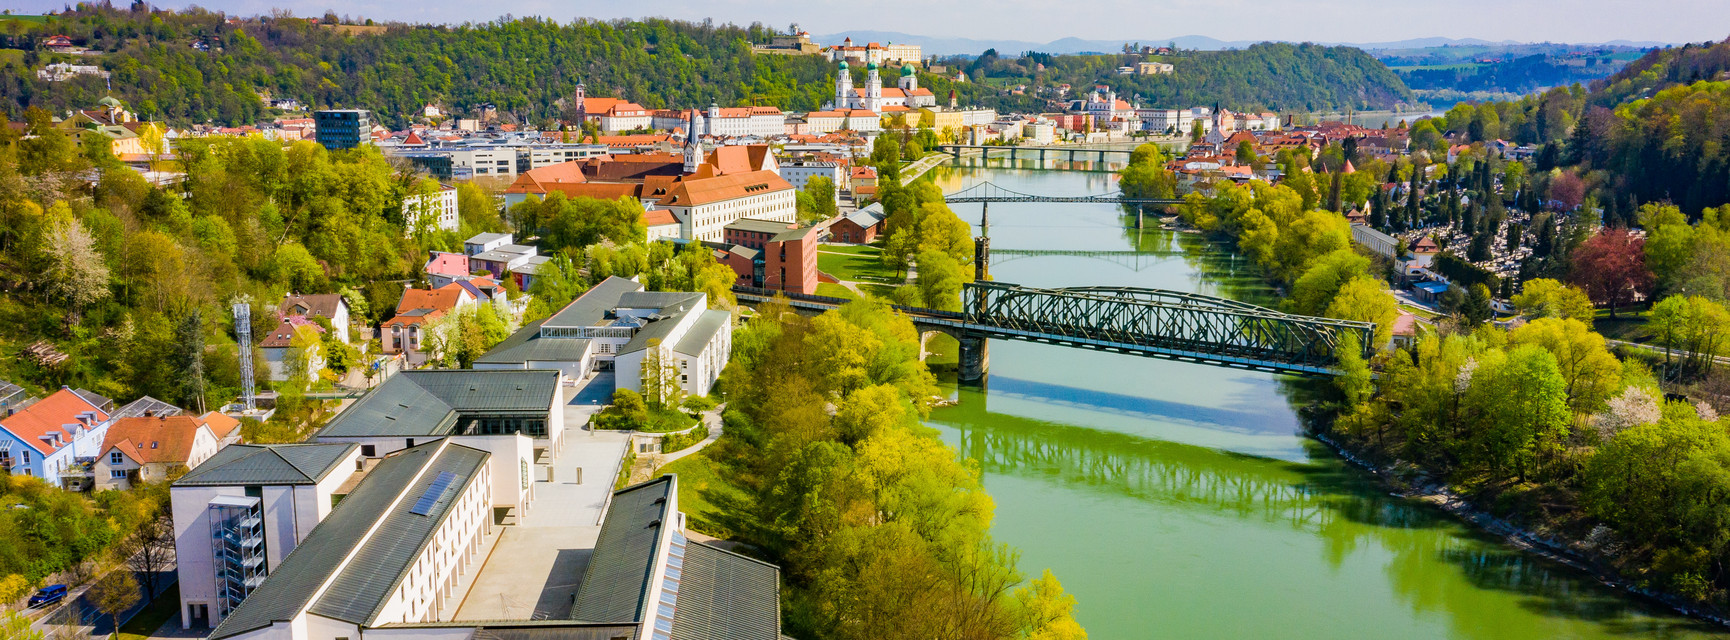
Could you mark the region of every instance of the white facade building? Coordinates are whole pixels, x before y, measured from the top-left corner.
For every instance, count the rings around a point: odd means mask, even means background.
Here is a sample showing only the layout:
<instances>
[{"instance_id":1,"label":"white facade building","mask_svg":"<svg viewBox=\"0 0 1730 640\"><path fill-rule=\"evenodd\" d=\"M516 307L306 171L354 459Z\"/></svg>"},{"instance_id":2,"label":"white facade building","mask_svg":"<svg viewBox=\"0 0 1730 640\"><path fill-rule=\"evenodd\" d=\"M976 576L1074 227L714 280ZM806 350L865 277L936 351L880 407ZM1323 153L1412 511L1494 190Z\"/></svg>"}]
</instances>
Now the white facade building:
<instances>
[{"instance_id":1,"label":"white facade building","mask_svg":"<svg viewBox=\"0 0 1730 640\"><path fill-rule=\"evenodd\" d=\"M360 465L359 447L351 444L289 444L285 445L238 445L225 449L174 483L170 490L179 580L182 628L189 628L193 620L213 626L281 563L330 512L338 489L348 482ZM252 546L234 552L218 547L216 537L230 514L259 519L255 526L236 533L243 543L251 535ZM220 555L225 566L216 565Z\"/></svg>"},{"instance_id":2,"label":"white facade building","mask_svg":"<svg viewBox=\"0 0 1730 640\"><path fill-rule=\"evenodd\" d=\"M404 450L378 462L332 512L299 545L300 552L286 557L277 569L278 580L262 579L241 604L226 615L210 636L213 640L328 640L364 637L362 630L392 624L436 621L459 604L453 594L457 581L484 562L482 542L493 526L492 484L515 482L514 476L496 479L487 463L489 454L444 438ZM260 498L220 496L209 504L240 512L236 517L217 520L243 541L254 540L255 532L246 526L261 519L247 516L244 510L264 502Z\"/></svg>"},{"instance_id":3,"label":"white facade building","mask_svg":"<svg viewBox=\"0 0 1730 640\"><path fill-rule=\"evenodd\" d=\"M691 292L647 292L637 281L610 276L540 324L527 326L475 361L478 369L559 369L566 377L585 376L590 370L613 368L617 387L641 392L643 363L653 349L660 354L667 375L676 377L687 395L708 395L730 354L732 331L730 314L722 310L708 310L706 294Z\"/></svg>"},{"instance_id":4,"label":"white facade building","mask_svg":"<svg viewBox=\"0 0 1730 640\"><path fill-rule=\"evenodd\" d=\"M413 236L417 230L424 228L455 232L459 226L457 189L453 186L441 183L435 192L428 194L415 193L404 197L401 212L403 217L406 236Z\"/></svg>"}]
</instances>

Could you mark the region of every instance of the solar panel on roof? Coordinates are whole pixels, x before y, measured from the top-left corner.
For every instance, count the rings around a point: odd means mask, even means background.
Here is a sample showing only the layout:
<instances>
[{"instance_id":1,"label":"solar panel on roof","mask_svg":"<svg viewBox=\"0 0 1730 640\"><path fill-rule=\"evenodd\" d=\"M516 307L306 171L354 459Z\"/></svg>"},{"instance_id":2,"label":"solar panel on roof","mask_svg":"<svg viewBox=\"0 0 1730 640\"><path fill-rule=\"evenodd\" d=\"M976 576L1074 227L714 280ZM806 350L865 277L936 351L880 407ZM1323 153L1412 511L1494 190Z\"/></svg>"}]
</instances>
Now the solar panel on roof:
<instances>
[{"instance_id":1,"label":"solar panel on roof","mask_svg":"<svg viewBox=\"0 0 1730 640\"><path fill-rule=\"evenodd\" d=\"M429 515L435 506L448 498L448 493L455 490L454 483L456 476L453 472L444 471L439 473L434 480L427 488L411 510L412 514L424 516Z\"/></svg>"}]
</instances>

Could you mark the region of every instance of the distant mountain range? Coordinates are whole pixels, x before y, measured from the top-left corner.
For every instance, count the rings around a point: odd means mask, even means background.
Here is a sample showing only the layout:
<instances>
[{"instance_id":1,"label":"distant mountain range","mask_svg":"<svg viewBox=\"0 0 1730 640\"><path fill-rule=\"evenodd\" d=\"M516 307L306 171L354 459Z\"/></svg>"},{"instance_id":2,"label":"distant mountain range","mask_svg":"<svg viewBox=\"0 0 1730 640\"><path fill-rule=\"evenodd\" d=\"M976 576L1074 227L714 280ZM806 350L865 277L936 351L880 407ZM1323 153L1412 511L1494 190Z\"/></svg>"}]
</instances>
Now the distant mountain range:
<instances>
[{"instance_id":1,"label":"distant mountain range","mask_svg":"<svg viewBox=\"0 0 1730 640\"><path fill-rule=\"evenodd\" d=\"M1055 54L1068 54L1090 52L1112 53L1120 51L1126 42L1138 42L1143 45L1162 46L1174 43L1180 49L1205 50L1240 49L1262 41L1258 40L1225 41L1205 36L1191 35L1169 38L1154 38L1134 40L1089 40L1071 37L1044 43L1016 40L985 40L966 38L923 36L897 32L858 30L812 36L814 41L827 45L836 45L851 37L856 43L869 42L915 44L920 45L926 55L977 55L989 49L996 49L1002 55L1018 55L1026 50ZM1324 42L1318 44L1354 46L1365 50L1408 49L1448 46L1494 46L1528 44L1510 40L1497 42L1472 38L1459 39L1438 37L1430 37L1387 42L1358 43ZM1663 42L1617 40L1603 43L1576 43L1584 45L1603 45L1637 47L1665 46Z\"/></svg>"}]
</instances>

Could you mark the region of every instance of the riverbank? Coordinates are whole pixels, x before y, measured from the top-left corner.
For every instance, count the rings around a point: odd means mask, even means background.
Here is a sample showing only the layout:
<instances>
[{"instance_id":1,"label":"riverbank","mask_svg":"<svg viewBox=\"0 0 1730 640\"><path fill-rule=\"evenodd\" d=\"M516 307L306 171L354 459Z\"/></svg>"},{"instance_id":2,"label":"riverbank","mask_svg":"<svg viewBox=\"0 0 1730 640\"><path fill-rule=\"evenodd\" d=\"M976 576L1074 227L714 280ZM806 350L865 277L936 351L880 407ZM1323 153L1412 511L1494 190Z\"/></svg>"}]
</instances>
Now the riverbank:
<instances>
[{"instance_id":1,"label":"riverbank","mask_svg":"<svg viewBox=\"0 0 1730 640\"><path fill-rule=\"evenodd\" d=\"M1368 459L1379 452L1372 449L1357 449L1342 443L1340 438L1328 433L1310 433L1310 437L1324 444L1339 457L1374 476L1381 485L1397 495L1433 506L1486 533L1499 537L1509 546L1589 575L1604 586L1646 599L1682 615L1711 622L1730 630L1730 619L1724 612L1694 603L1672 593L1641 587L1613 568L1605 566L1580 551L1586 541L1543 536L1530 529L1511 522L1456 492L1454 488L1424 473L1409 481L1401 477L1398 467L1403 463L1396 458L1392 464L1379 464Z\"/></svg>"}]
</instances>

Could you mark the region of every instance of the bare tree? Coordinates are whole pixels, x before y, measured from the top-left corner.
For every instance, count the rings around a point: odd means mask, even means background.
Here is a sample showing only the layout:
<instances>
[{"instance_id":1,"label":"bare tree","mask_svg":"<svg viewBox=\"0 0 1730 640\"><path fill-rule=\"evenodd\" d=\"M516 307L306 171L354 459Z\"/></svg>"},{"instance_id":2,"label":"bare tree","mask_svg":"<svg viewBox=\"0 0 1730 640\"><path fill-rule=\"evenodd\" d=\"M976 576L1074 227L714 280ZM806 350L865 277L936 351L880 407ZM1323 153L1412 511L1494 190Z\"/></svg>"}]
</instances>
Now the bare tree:
<instances>
[{"instance_id":1,"label":"bare tree","mask_svg":"<svg viewBox=\"0 0 1730 640\"><path fill-rule=\"evenodd\" d=\"M142 524L122 550L131 552L127 562L130 568L142 575L145 599L149 603L153 603L158 591L161 575L175 560L173 529L171 519L167 517L160 517Z\"/></svg>"}]
</instances>

